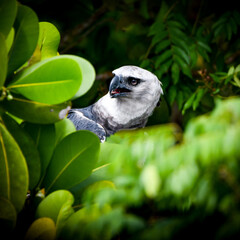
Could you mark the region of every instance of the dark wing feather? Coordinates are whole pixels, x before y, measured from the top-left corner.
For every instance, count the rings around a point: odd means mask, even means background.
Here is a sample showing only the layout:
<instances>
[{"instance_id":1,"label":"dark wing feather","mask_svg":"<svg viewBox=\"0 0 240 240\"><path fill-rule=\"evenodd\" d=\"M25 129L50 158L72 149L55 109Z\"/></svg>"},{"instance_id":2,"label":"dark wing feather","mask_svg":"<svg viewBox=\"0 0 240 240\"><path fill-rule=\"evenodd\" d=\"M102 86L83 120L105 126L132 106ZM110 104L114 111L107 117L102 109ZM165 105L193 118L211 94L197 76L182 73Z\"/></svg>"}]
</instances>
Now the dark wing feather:
<instances>
[{"instance_id":1,"label":"dark wing feather","mask_svg":"<svg viewBox=\"0 0 240 240\"><path fill-rule=\"evenodd\" d=\"M88 108L78 109L73 109L69 111L67 118L71 120L74 124L76 128L76 130L88 130L96 134L102 142L105 141L106 137L106 132L104 128L99 124L96 122L91 112L91 107L86 107Z\"/></svg>"}]
</instances>

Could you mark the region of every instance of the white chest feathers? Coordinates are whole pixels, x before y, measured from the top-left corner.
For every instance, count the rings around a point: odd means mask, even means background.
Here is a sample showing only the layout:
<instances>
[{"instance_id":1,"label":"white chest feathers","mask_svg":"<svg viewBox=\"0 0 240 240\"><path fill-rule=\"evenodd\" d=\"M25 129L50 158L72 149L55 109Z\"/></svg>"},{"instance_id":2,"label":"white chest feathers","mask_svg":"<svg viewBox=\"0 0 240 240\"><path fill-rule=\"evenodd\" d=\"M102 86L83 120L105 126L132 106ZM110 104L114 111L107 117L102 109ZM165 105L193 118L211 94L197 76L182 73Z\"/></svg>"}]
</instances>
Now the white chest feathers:
<instances>
[{"instance_id":1,"label":"white chest feathers","mask_svg":"<svg viewBox=\"0 0 240 240\"><path fill-rule=\"evenodd\" d=\"M154 103L147 98L137 99L134 100L129 98L111 98L108 92L108 94L101 98L95 105L93 111L98 115L100 120L107 120L107 124L112 128L116 127L125 128L130 128L136 125L145 124L147 119L152 113L157 104L158 98Z\"/></svg>"}]
</instances>

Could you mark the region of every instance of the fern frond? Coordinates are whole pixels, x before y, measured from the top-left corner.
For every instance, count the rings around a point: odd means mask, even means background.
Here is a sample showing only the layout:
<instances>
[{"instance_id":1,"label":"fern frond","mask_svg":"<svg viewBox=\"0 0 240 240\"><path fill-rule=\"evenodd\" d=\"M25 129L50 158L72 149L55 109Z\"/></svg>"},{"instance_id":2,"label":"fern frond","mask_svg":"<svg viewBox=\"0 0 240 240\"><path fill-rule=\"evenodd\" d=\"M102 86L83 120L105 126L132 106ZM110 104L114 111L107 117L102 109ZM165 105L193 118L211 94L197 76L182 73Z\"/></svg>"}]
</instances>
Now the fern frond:
<instances>
[{"instance_id":1,"label":"fern frond","mask_svg":"<svg viewBox=\"0 0 240 240\"><path fill-rule=\"evenodd\" d=\"M235 11L233 12L228 11L221 16L218 21L213 24L212 29L214 33L214 37L217 38L222 38L223 40L228 39L226 40L231 40L233 34L237 34L238 28L240 25L240 13Z\"/></svg>"}]
</instances>

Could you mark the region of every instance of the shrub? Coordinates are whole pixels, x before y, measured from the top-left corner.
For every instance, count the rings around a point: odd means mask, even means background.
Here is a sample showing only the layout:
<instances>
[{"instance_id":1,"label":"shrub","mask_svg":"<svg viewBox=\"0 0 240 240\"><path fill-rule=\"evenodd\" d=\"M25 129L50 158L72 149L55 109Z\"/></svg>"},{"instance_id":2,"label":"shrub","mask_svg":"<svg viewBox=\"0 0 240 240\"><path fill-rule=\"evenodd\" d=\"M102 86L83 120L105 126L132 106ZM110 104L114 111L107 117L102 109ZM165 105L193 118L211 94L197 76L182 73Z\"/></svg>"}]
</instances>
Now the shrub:
<instances>
[{"instance_id":1,"label":"shrub","mask_svg":"<svg viewBox=\"0 0 240 240\"><path fill-rule=\"evenodd\" d=\"M57 51L60 39L60 35L55 26L47 22L39 22L35 12L26 6L19 4L14 0L0 2L0 108L1 112L0 121L0 179L1 183L0 194L0 209L1 229L8 235L15 228L15 234L24 233L31 222L34 214L34 206L39 198L40 190L44 191L45 196L57 189L67 189L79 183L89 176L98 158L99 146L99 140L93 133L85 131L76 132L73 124L65 118L71 106L70 100L78 97L86 93L93 83L95 76L94 68L86 59L72 55L59 55ZM38 227L44 222L43 228L50 226L55 227L49 219L45 221L39 221L33 225Z\"/></svg>"}]
</instances>

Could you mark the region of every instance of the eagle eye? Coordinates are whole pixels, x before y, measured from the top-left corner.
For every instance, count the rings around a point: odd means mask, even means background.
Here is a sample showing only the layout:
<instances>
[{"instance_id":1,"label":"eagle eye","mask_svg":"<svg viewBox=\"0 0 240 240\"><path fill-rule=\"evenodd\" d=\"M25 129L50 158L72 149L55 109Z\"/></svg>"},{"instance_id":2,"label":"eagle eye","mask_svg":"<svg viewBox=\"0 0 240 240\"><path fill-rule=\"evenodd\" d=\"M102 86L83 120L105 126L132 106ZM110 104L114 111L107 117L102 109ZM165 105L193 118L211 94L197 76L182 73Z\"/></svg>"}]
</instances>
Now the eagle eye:
<instances>
[{"instance_id":1,"label":"eagle eye","mask_svg":"<svg viewBox=\"0 0 240 240\"><path fill-rule=\"evenodd\" d=\"M129 77L128 80L129 84L133 86L135 86L139 84L140 80L132 77Z\"/></svg>"}]
</instances>

